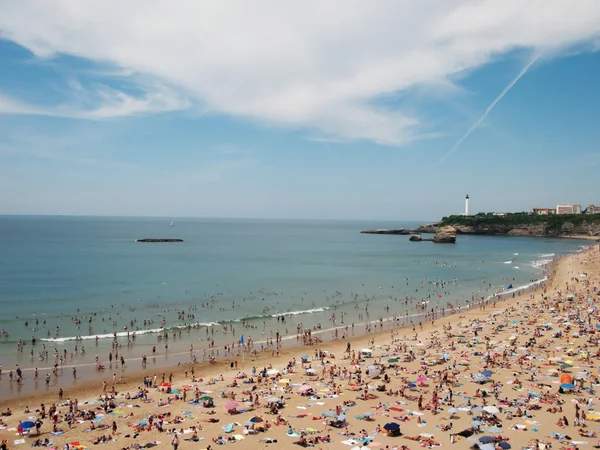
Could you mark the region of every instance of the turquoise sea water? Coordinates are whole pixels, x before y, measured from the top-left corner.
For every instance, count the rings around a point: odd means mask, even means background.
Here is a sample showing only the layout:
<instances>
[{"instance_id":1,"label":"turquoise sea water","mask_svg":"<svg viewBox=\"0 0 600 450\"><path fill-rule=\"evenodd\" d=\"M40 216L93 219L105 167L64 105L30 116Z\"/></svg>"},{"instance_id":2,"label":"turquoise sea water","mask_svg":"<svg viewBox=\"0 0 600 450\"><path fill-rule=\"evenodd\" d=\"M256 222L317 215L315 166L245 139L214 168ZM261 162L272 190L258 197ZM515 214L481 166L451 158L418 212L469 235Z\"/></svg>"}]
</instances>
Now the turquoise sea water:
<instances>
[{"instance_id":1,"label":"turquoise sea water","mask_svg":"<svg viewBox=\"0 0 600 450\"><path fill-rule=\"evenodd\" d=\"M200 328L186 336L186 347L191 340L197 349L207 348L206 327L214 323L218 332L223 324L236 327L236 338L217 332L212 338L221 344L235 342L242 333L258 342L278 330L283 336L295 335L296 325L334 327L330 318L335 312L339 326L341 314L345 313L345 325L373 320L379 316L410 313L422 299L429 301L427 309L444 307L450 302L458 305L509 286L523 285L543 276L545 266L554 256L579 250L585 241L514 237L459 236L456 245L408 242L408 236L360 235L361 229L412 226L417 223L190 219L0 216L0 330L0 361L5 371L17 362L25 369L53 364L38 357L43 343L48 351L72 352L75 345L85 345L89 355L99 353L103 359L110 349L113 333L120 333L120 342L126 347L128 331L138 330L134 347L123 351L127 357L147 353L156 342L162 324L166 328L201 323ZM178 237L184 243L139 243L134 240L146 237ZM276 319L277 315L294 312L284 325ZM26 342L22 353L16 352L19 338ZM38 342L32 347L31 338L35 336ZM369 298L368 317L364 311Z\"/></svg>"}]
</instances>

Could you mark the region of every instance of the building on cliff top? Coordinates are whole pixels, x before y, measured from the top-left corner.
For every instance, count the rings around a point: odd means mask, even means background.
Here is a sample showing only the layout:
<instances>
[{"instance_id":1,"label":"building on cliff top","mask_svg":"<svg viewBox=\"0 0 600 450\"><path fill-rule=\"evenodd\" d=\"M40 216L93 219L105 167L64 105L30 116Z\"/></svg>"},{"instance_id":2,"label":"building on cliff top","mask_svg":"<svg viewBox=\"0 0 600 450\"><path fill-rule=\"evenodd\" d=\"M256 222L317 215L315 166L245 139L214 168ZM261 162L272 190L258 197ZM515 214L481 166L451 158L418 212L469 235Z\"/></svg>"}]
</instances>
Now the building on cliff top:
<instances>
[{"instance_id":1,"label":"building on cliff top","mask_svg":"<svg viewBox=\"0 0 600 450\"><path fill-rule=\"evenodd\" d=\"M590 206L589 204L585 211L586 214L600 214L600 206L596 206L592 204Z\"/></svg>"},{"instance_id":2,"label":"building on cliff top","mask_svg":"<svg viewBox=\"0 0 600 450\"><path fill-rule=\"evenodd\" d=\"M581 214L582 210L581 205L577 204L558 204L556 209L556 213L559 214Z\"/></svg>"},{"instance_id":3,"label":"building on cliff top","mask_svg":"<svg viewBox=\"0 0 600 450\"><path fill-rule=\"evenodd\" d=\"M545 215L556 214L557 211L556 210L552 208L546 208L536 207L532 208L532 214Z\"/></svg>"}]
</instances>

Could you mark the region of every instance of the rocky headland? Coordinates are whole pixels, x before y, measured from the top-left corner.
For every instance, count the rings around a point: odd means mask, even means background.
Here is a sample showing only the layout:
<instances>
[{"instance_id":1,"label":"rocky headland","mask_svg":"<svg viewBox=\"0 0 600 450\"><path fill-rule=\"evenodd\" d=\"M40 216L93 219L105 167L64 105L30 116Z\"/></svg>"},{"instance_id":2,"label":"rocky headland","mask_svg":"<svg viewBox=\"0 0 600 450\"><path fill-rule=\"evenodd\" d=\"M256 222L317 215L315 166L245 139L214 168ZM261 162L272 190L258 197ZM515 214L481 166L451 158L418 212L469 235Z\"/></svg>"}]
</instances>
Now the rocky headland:
<instances>
[{"instance_id":1,"label":"rocky headland","mask_svg":"<svg viewBox=\"0 0 600 450\"><path fill-rule=\"evenodd\" d=\"M528 213L514 213L501 216L490 214L479 214L471 216L451 216L445 217L439 222L422 225L416 228L380 229L360 231L361 233L374 234L411 235L410 241L419 241L450 242L451 237L447 236L449 229L440 234L438 239L427 239L419 236L423 234L436 234L449 227L453 229L457 235L486 235L544 237L586 238L591 239L600 239L600 214L556 215L536 215Z\"/></svg>"}]
</instances>

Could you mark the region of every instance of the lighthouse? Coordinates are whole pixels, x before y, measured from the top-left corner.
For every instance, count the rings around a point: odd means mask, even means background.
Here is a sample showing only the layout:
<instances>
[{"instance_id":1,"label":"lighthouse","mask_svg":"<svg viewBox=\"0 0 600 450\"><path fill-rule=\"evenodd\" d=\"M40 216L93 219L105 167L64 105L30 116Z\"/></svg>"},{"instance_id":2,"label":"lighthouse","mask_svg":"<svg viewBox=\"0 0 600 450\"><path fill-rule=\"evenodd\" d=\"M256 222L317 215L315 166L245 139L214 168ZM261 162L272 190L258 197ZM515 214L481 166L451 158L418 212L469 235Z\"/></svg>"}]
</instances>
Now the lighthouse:
<instances>
[{"instance_id":1,"label":"lighthouse","mask_svg":"<svg viewBox=\"0 0 600 450\"><path fill-rule=\"evenodd\" d=\"M467 216L469 215L469 195L467 194L465 198L465 210L464 215Z\"/></svg>"}]
</instances>

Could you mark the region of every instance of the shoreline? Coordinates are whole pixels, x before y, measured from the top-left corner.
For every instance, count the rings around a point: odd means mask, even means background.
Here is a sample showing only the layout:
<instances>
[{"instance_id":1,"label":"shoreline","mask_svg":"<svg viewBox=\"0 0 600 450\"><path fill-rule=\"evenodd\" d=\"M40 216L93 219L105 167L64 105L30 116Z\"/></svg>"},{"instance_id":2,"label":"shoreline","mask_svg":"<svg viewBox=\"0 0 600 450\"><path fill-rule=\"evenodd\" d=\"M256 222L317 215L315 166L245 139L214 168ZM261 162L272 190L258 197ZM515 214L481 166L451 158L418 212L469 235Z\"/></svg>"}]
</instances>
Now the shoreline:
<instances>
[{"instance_id":1,"label":"shoreline","mask_svg":"<svg viewBox=\"0 0 600 450\"><path fill-rule=\"evenodd\" d=\"M103 380L110 383L113 372L125 378L125 384L118 384L119 389L135 389L141 382L132 382L131 379L142 380L145 375L160 373L172 373L178 377L193 366L195 371L205 377L216 376L223 372L230 372L230 364L236 360L240 362L242 356L238 349L235 356L218 356L215 365L197 358L203 350L194 350L198 362L193 362L190 351L179 351L147 357L147 364L145 368L141 366L142 356L127 357L125 370L120 369L118 361L107 364L104 372L95 371L96 363L67 364L58 369L63 383L53 383L42 391L37 390L44 384L42 373L51 370L51 367L38 368L41 373L33 392L20 393L14 381L10 385L9 393L7 397L4 389L0 390L0 398L2 402L15 407L27 406L34 399L44 398L46 402L51 402L60 387L68 393L79 390L86 393L101 385ZM320 343L305 345L292 334L282 337L282 341L296 341L291 345L282 345L279 349L279 357L274 357L275 349L265 347L265 351L246 351L244 355L247 370L249 361L255 364L269 364L273 358L281 359L295 354L308 353L320 347L344 347L349 341L354 348L390 333L410 332L411 323L405 323L408 318L417 325L413 319L432 315L428 311L399 316L402 320L395 320L396 315L384 317L383 326L377 331L378 319L354 324L360 330L345 339L324 338ZM563 255L550 263L544 277L502 292L481 297L488 303L497 296L497 302L501 307L508 302L537 291L547 283L551 283L554 270L562 261L582 254L590 248L580 253ZM474 305L467 300L466 304L457 307L436 318L436 328L443 320L445 324L462 315L471 316L472 311L480 311L482 315L486 315L486 310L479 310L478 303ZM341 325L311 331L313 335L328 335L336 330L342 331L345 326ZM88 370L74 380L67 374L74 367L81 369L95 369L92 371ZM424 332L431 328L429 320L421 320ZM373 332L366 332L363 328L369 324L377 329ZM183 336L179 340L185 343L196 342ZM173 364L160 364L160 361L167 361L174 358ZM7 369L2 367L2 377L8 376ZM35 369L27 368L22 371L31 374ZM256 344L263 344L267 341L261 339ZM337 348L337 354L342 352ZM133 363L138 367L132 368Z\"/></svg>"},{"instance_id":2,"label":"shoreline","mask_svg":"<svg viewBox=\"0 0 600 450\"><path fill-rule=\"evenodd\" d=\"M322 450L362 444L358 437L369 438L369 448L377 449L406 447L410 450L440 445L460 449L471 445L462 431L473 429L475 421L485 423L480 429L500 441L509 440L513 448L531 447L539 442L562 448L593 444L598 440L581 433L593 433L600 418L594 389L600 388L595 357L599 340L593 331L574 333L585 326L592 330L599 328L600 246L592 245L584 252L565 256L552 262L547 282L538 290L482 305L412 327L395 328L311 346L284 347L278 356L265 351L254 357L237 358L240 368L231 368L228 358L215 365L195 365L195 372L203 381L190 380L190 365L172 367L173 386L188 394L188 402L194 395L194 389L202 395L214 396L216 408L212 409L180 401L160 387L147 389L148 402L131 399L123 393L135 394L142 385L142 375L154 375L151 369L128 373L126 384L114 386L118 411L106 412L98 399L104 392L100 381L86 381L66 390L60 402L55 388L50 388L47 394L17 398L1 403L13 410L13 417L4 418L8 428L0 431L2 439L18 440L15 426L22 420L35 420L39 403L58 405L62 414L68 412L67 399L78 399L80 409L96 412L98 430L90 430L90 420L80 420L72 428L60 417L57 426L66 431L64 435L50 435L52 420L46 420L40 437L53 439L53 447L60 448L66 443L77 442L86 447L108 432L115 440L101 446L106 449L132 449L146 443L167 447L175 436L180 436L181 448L218 448L212 440L219 436L244 442L245 449L260 449L281 446L288 448L299 439L321 437L314 447ZM250 374L253 366L280 372L255 383L235 379L239 371ZM333 427L323 413L340 408L346 413L349 433ZM274 416L262 404L274 394L284 399L285 407ZM581 309L593 310L579 328L572 327L568 319ZM579 377L580 372L586 377L564 393L558 390L564 376ZM383 432L384 425L394 421L401 424L401 437L392 437ZM244 426L252 416L258 417L257 426L270 426L265 433L246 433L253 425ZM356 359L345 351L349 342L352 351L361 354L361 348L368 348L373 355ZM587 426L572 422L576 409L587 412ZM238 395L241 410L232 415L225 405ZM165 431L138 425L164 419ZM485 368L492 374L489 382L478 382L473 374L483 373ZM370 373L374 366L382 368L391 379L387 385L381 375ZM309 355L306 362L292 364L291 359L300 359L299 352ZM303 395L304 384L313 386L315 395ZM264 436L278 441L274 446L263 441ZM493 351L497 355L489 361L484 354ZM200 442L184 442L198 434ZM433 362L444 352L448 354L443 361ZM256 392L255 404L245 398ZM303 369L314 367L316 378ZM223 381L210 382L208 378L221 376ZM569 418L570 424L561 424L563 416ZM157 370L157 384L161 384L161 372ZM346 368L357 371L346 377ZM119 429L111 434L111 422ZM390 364L393 355L400 364ZM234 380L241 383L236 387L229 385ZM31 413L22 412L26 405ZM128 377L141 376L137 381Z\"/></svg>"}]
</instances>

